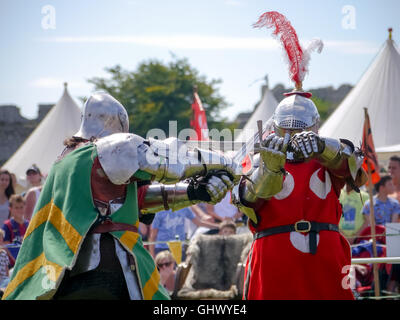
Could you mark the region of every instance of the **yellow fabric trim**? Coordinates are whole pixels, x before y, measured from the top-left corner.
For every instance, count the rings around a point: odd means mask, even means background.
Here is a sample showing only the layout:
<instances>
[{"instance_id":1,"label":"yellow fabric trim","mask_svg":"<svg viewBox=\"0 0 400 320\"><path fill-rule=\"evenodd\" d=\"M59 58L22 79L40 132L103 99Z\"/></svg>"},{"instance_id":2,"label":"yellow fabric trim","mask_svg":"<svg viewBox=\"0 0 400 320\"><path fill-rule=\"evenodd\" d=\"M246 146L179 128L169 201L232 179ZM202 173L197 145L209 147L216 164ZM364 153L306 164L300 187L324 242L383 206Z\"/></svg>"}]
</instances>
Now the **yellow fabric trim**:
<instances>
[{"instance_id":1,"label":"yellow fabric trim","mask_svg":"<svg viewBox=\"0 0 400 320\"><path fill-rule=\"evenodd\" d=\"M68 246L75 255L79 247L82 237L79 233L65 218L63 214L59 208L54 204L53 199L50 202L36 213L32 219L26 232L24 238L28 237L32 232L42 224L48 221L54 226L64 239Z\"/></svg>"},{"instance_id":2,"label":"yellow fabric trim","mask_svg":"<svg viewBox=\"0 0 400 320\"><path fill-rule=\"evenodd\" d=\"M143 293L145 301L146 300L151 300L156 292L158 291L158 289L160 281L160 276L158 271L157 268L155 268L149 280L148 280L143 288Z\"/></svg>"},{"instance_id":3,"label":"yellow fabric trim","mask_svg":"<svg viewBox=\"0 0 400 320\"><path fill-rule=\"evenodd\" d=\"M143 295L145 300L151 300L154 295L158 290L158 288L160 281L160 276L158 271L157 268L155 268L149 279L146 283L143 288ZM140 236L138 233L133 232L129 231L125 231L123 235L121 236L120 241L125 245L132 250L133 250L133 248L137 242Z\"/></svg>"},{"instance_id":4,"label":"yellow fabric trim","mask_svg":"<svg viewBox=\"0 0 400 320\"><path fill-rule=\"evenodd\" d=\"M38 227L42 224L48 220L48 216L50 212L53 201L51 201L45 206L36 213L32 218L25 233L24 238L25 239Z\"/></svg>"},{"instance_id":5,"label":"yellow fabric trim","mask_svg":"<svg viewBox=\"0 0 400 320\"><path fill-rule=\"evenodd\" d=\"M137 233L130 231L125 231L123 235L121 236L120 241L130 249L132 250L135 245L137 242L140 235Z\"/></svg>"},{"instance_id":6,"label":"yellow fabric trim","mask_svg":"<svg viewBox=\"0 0 400 320\"><path fill-rule=\"evenodd\" d=\"M4 300L9 295L19 286L26 280L35 274L41 267L48 266L53 267L46 270L46 275L51 281L56 282L61 273L63 268L59 265L46 259L44 253L38 256L38 257L26 264L23 268L19 270L15 277L11 280L7 287L2 298Z\"/></svg>"}]
</instances>

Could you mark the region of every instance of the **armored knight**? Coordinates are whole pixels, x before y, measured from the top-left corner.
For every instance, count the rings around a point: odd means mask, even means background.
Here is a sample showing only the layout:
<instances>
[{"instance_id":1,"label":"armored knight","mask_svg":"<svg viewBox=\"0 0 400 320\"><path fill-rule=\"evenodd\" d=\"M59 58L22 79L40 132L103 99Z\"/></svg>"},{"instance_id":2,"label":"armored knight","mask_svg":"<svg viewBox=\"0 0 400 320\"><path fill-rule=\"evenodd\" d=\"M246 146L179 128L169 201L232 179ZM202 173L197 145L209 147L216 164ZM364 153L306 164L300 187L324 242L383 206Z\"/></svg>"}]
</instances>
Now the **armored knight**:
<instances>
[{"instance_id":1,"label":"armored knight","mask_svg":"<svg viewBox=\"0 0 400 320\"><path fill-rule=\"evenodd\" d=\"M233 185L231 180L234 170L228 158L221 154L199 149L189 150L184 143L174 139L160 141L152 139L146 140L134 134L128 133L128 116L124 107L110 95L103 93L95 93L85 103L80 130L66 143L67 147L50 171L25 237L10 283L6 290L3 298L12 299L168 299L169 295L159 283L159 274L152 258L143 245L138 231L139 219L151 224L151 215L158 211L169 209L175 210L200 202L218 203Z\"/></svg>"},{"instance_id":2,"label":"armored knight","mask_svg":"<svg viewBox=\"0 0 400 320\"><path fill-rule=\"evenodd\" d=\"M259 153L254 156L255 167L248 179L244 179L234 188L235 202L249 217L249 227L254 235L254 241L246 262L244 285L244 299L353 299L352 291L346 280L351 262L351 252L347 240L339 233L338 225L342 212L338 198L341 190L346 183L356 189L365 182L365 173L361 168L362 158L350 141L318 136L319 113L311 99L311 94L303 91L301 87L303 77L298 72L291 76L296 85L296 89L286 95L277 107L272 119L272 132L262 141ZM258 21L257 26L274 26L283 33L290 23L283 16L276 12L266 12ZM297 66L306 66L301 58ZM292 43L298 43L296 35ZM302 50L296 57L301 57Z\"/></svg>"}]
</instances>

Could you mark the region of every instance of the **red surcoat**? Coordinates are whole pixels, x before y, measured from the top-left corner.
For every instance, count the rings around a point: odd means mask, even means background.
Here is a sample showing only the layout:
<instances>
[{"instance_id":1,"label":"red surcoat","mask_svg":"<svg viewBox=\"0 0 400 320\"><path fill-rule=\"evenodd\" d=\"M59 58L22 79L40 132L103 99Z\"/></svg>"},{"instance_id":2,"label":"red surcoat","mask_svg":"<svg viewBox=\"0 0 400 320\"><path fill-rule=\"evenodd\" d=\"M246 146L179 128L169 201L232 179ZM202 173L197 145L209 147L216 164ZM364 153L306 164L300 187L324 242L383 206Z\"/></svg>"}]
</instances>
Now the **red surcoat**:
<instances>
[{"instance_id":1,"label":"red surcoat","mask_svg":"<svg viewBox=\"0 0 400 320\"><path fill-rule=\"evenodd\" d=\"M254 241L247 260L245 276L245 299L301 299L353 299L348 279L349 266L351 262L351 251L348 242L339 232L331 231L320 231L316 255L309 253L305 240L308 234L294 232L290 233L282 233L261 238ZM269 228L296 223L301 220L338 224L342 213L338 195L345 182L343 176L340 178L321 165L316 159L305 163L286 163L285 168L288 174L285 178L283 190L272 198L258 203L256 212L260 219L258 227L250 226L252 233ZM345 168L346 175L349 169Z\"/></svg>"}]
</instances>

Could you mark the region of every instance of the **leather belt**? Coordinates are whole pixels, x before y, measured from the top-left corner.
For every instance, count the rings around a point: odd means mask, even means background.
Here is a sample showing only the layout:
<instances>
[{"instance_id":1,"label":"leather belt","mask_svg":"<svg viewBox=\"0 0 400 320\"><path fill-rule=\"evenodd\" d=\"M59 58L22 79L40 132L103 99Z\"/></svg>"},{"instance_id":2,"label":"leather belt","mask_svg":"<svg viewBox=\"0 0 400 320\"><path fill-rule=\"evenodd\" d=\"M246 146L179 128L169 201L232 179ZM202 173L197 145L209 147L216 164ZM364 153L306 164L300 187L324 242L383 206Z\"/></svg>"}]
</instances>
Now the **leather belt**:
<instances>
[{"instance_id":1,"label":"leather belt","mask_svg":"<svg viewBox=\"0 0 400 320\"><path fill-rule=\"evenodd\" d=\"M281 233L293 232L294 231L304 233L310 233L310 241L309 243L311 255L316 253L317 245L316 236L319 231L334 231L339 232L339 228L337 224L323 223L311 221L300 220L294 224L275 227L265 229L254 234L254 240L256 240L264 237Z\"/></svg>"},{"instance_id":2,"label":"leather belt","mask_svg":"<svg viewBox=\"0 0 400 320\"><path fill-rule=\"evenodd\" d=\"M113 222L112 220L105 220L105 221L96 225L91 231L93 233L104 233L116 231L129 231L133 232L138 233L138 229L136 226L124 223Z\"/></svg>"}]
</instances>

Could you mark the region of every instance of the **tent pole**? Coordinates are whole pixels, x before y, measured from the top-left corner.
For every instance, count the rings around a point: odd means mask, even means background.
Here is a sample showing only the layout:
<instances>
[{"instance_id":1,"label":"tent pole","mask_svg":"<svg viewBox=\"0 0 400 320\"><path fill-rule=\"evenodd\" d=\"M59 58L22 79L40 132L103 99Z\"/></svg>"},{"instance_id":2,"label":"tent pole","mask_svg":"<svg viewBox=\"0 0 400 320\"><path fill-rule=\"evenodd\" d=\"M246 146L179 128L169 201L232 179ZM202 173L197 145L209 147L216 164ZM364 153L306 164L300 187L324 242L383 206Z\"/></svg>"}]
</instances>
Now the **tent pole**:
<instances>
[{"instance_id":1,"label":"tent pole","mask_svg":"<svg viewBox=\"0 0 400 320\"><path fill-rule=\"evenodd\" d=\"M368 173L368 191L370 202L370 213L369 215L371 232L373 251L373 258L377 257L376 234L375 220L374 207L373 194L372 175L370 166L369 161L367 161ZM374 284L374 288L375 296L378 297L380 296L380 286L379 279L378 264L373 264ZM364 108L365 114L365 119L369 119L367 108ZM367 126L363 126L365 127L365 137L369 136L368 135L368 130Z\"/></svg>"}]
</instances>

